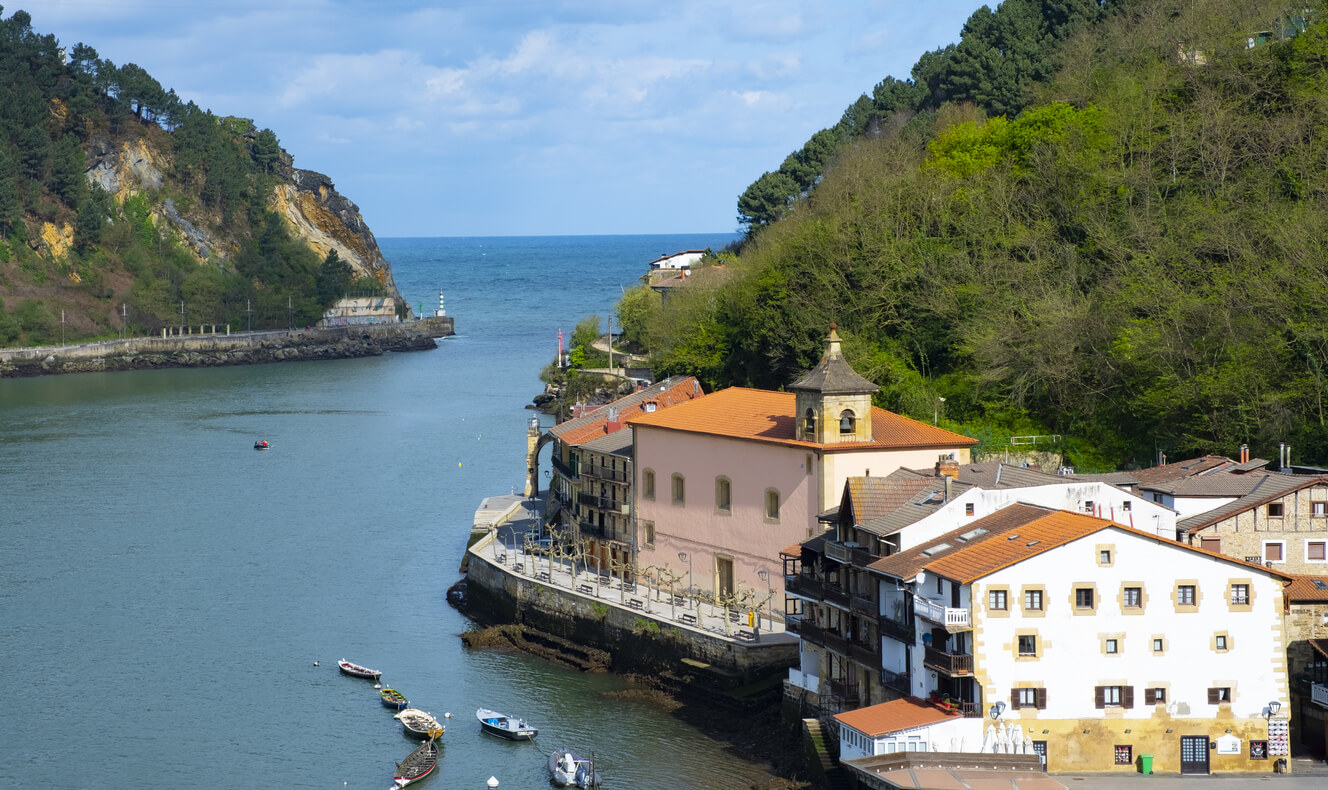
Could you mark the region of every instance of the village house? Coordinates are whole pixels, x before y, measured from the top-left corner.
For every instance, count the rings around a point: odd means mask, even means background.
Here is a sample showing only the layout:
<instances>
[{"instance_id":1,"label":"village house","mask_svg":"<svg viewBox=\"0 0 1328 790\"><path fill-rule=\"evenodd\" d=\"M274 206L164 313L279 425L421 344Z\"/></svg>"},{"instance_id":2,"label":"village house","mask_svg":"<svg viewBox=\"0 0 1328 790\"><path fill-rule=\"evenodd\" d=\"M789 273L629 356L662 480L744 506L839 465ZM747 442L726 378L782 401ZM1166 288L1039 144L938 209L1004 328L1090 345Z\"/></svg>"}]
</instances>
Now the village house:
<instances>
[{"instance_id":1,"label":"village house","mask_svg":"<svg viewBox=\"0 0 1328 790\"><path fill-rule=\"evenodd\" d=\"M1314 574L1328 571L1328 476L1264 474L1249 492L1221 506L1177 521L1179 536L1188 543L1248 561L1265 564L1289 574Z\"/></svg>"},{"instance_id":2,"label":"village house","mask_svg":"<svg viewBox=\"0 0 1328 790\"><path fill-rule=\"evenodd\" d=\"M839 336L832 327L821 363L784 392L732 387L660 412L630 418L634 439L635 506L640 564L662 567L685 576L688 585L722 598L745 589L783 601L780 550L818 531L817 515L835 505L846 479L869 471L930 464L940 453L965 461L975 440L871 406L871 395L879 388L854 372L842 355Z\"/></svg>"},{"instance_id":3,"label":"village house","mask_svg":"<svg viewBox=\"0 0 1328 790\"><path fill-rule=\"evenodd\" d=\"M692 376L674 376L550 428L546 440L553 442L550 454L552 472L546 521L568 547L580 545L585 549L584 563L599 570L617 575L634 560L634 530L632 516L632 432L626 429L625 419L638 414L651 414L703 396L699 382ZM538 444L531 451L538 454Z\"/></svg>"},{"instance_id":4,"label":"village house","mask_svg":"<svg viewBox=\"0 0 1328 790\"><path fill-rule=\"evenodd\" d=\"M1309 755L1321 760L1328 756L1328 684L1328 576L1295 576L1285 592L1288 604L1286 622L1288 670L1291 678L1291 723L1292 737Z\"/></svg>"},{"instance_id":5,"label":"village house","mask_svg":"<svg viewBox=\"0 0 1328 790\"><path fill-rule=\"evenodd\" d=\"M1055 771L1135 771L1137 759L1146 752L1160 773L1270 772L1270 760L1287 755L1288 681L1283 620L1283 587L1289 577L1278 571L1189 546L1092 516L1016 503L927 544L876 561L868 568L880 578L883 672L900 686L952 707L973 723L965 743L985 743L984 720L1000 722L1006 737L1026 743Z\"/></svg>"},{"instance_id":6,"label":"village house","mask_svg":"<svg viewBox=\"0 0 1328 790\"><path fill-rule=\"evenodd\" d=\"M919 677L911 688L902 674L883 672L879 628L892 627L900 618L883 620L877 578L867 569L877 560L926 543L1016 503L1095 514L1126 526L1147 525L1145 531L1170 539L1175 532L1175 514L1172 510L1100 482L1089 482L996 462L960 464L942 457L931 471L901 469L883 477L854 477L847 480L839 508L822 515L834 524L833 530L782 551L786 578L785 620L801 635L800 665L790 670L789 682L803 701L829 713L924 691Z\"/></svg>"},{"instance_id":7,"label":"village house","mask_svg":"<svg viewBox=\"0 0 1328 790\"><path fill-rule=\"evenodd\" d=\"M678 270L687 269L699 262L706 256L708 250L691 249L669 254L664 254L649 263L649 270L656 270L663 269L670 270Z\"/></svg>"}]
</instances>

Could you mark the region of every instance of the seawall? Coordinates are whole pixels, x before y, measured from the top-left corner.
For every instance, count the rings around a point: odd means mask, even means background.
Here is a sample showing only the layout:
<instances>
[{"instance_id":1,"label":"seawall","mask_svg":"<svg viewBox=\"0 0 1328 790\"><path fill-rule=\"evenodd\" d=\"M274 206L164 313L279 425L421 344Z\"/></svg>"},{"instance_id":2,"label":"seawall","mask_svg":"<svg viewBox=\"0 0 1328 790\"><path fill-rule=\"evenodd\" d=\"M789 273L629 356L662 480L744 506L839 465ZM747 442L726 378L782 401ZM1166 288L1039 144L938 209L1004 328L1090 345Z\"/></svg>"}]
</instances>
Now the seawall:
<instances>
[{"instance_id":1,"label":"seawall","mask_svg":"<svg viewBox=\"0 0 1328 790\"><path fill-rule=\"evenodd\" d=\"M454 334L451 316L404 323L332 327L228 334L223 330L165 337L142 337L57 346L0 350L0 379L69 373L260 364L275 362L354 358L379 355L391 351L416 351L437 348L434 338Z\"/></svg>"}]
</instances>

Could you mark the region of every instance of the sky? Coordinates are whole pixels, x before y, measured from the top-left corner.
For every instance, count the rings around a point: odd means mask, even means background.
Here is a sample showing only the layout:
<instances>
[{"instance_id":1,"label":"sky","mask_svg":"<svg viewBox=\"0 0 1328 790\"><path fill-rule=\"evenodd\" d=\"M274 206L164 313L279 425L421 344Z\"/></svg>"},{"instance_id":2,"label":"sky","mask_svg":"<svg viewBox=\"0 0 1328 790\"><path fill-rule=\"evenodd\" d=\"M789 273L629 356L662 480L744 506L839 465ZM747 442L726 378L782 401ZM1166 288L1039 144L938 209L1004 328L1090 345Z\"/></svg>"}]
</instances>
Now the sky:
<instances>
[{"instance_id":1,"label":"sky","mask_svg":"<svg viewBox=\"0 0 1328 790\"><path fill-rule=\"evenodd\" d=\"M10 0L3 15L26 9L36 33L53 35L68 49L82 41L118 65L134 62L181 97L217 114L243 116L274 132L299 167L327 174L378 237L718 233L738 230L736 199L763 172L774 170L815 132L837 123L845 108L887 76L906 78L921 53L957 41L964 23L980 0L471 0L460 2L409 0Z\"/></svg>"}]
</instances>

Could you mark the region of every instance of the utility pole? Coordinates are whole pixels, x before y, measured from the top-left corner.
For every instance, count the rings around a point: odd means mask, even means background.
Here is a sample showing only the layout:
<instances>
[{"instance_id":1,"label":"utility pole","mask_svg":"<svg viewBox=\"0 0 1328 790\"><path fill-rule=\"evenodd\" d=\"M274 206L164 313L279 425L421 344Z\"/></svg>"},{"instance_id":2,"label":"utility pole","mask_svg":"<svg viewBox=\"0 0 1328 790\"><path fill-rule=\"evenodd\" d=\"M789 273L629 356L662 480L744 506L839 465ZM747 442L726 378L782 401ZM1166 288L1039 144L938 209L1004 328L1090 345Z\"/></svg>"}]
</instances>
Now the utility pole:
<instances>
[{"instance_id":1,"label":"utility pole","mask_svg":"<svg viewBox=\"0 0 1328 790\"><path fill-rule=\"evenodd\" d=\"M248 322L248 331L252 333L252 313L251 300L247 298L246 303L246 310Z\"/></svg>"},{"instance_id":2,"label":"utility pole","mask_svg":"<svg viewBox=\"0 0 1328 790\"><path fill-rule=\"evenodd\" d=\"M122 303L122 336L127 339L127 303Z\"/></svg>"},{"instance_id":3,"label":"utility pole","mask_svg":"<svg viewBox=\"0 0 1328 790\"><path fill-rule=\"evenodd\" d=\"M181 310L180 310L182 318L181 317L180 334L182 335L184 334L185 320L185 304L184 300L181 300Z\"/></svg>"},{"instance_id":4,"label":"utility pole","mask_svg":"<svg viewBox=\"0 0 1328 790\"><path fill-rule=\"evenodd\" d=\"M62 346L66 345L65 332L65 327L66 321L65 314L65 310L62 309L61 321L62 329Z\"/></svg>"},{"instance_id":5,"label":"utility pole","mask_svg":"<svg viewBox=\"0 0 1328 790\"><path fill-rule=\"evenodd\" d=\"M289 330L294 328L293 319L293 297L288 294L288 330Z\"/></svg>"}]
</instances>

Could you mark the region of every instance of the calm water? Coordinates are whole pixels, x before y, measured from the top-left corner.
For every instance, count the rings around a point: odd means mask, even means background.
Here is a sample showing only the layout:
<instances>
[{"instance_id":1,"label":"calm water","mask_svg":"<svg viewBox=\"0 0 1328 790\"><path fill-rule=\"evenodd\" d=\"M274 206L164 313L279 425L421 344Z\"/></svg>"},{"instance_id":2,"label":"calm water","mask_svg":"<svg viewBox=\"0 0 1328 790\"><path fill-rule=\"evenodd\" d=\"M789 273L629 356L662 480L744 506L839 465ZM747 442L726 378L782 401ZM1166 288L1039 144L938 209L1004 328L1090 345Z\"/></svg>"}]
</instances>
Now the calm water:
<instances>
[{"instance_id":1,"label":"calm water","mask_svg":"<svg viewBox=\"0 0 1328 790\"><path fill-rule=\"evenodd\" d=\"M527 657L466 651L457 637L469 624L445 603L479 499L523 485L526 404L539 390L538 369L553 356L557 333L592 311L602 315L659 253L726 243L730 236L383 239L404 296L432 311L441 287L460 334L434 351L370 359L203 370L93 374L0 383L0 786L91 787L194 786L386 789L395 763L413 748L367 682L339 676L334 661L343 656L378 669L419 708L451 713L441 768L424 787L481 789L492 774L507 788L548 787L538 747L481 737L472 712L481 705L524 716L541 729L540 744L595 751L609 786L621 788L745 788L761 769L734 761L722 748L649 704L601 697L622 684L614 677L579 675ZM273 445L265 454L250 449L259 436Z\"/></svg>"}]
</instances>

